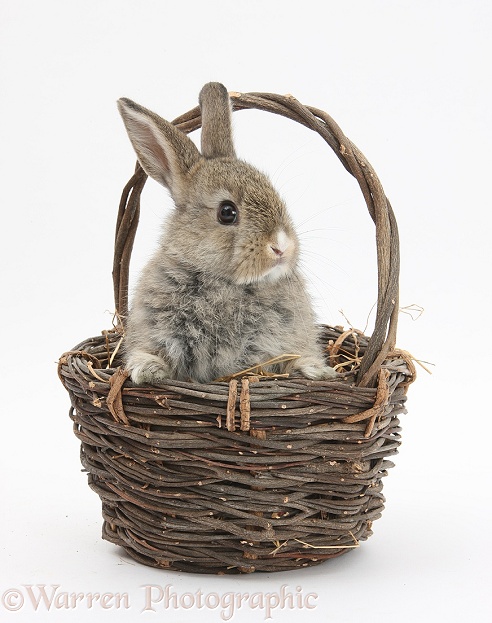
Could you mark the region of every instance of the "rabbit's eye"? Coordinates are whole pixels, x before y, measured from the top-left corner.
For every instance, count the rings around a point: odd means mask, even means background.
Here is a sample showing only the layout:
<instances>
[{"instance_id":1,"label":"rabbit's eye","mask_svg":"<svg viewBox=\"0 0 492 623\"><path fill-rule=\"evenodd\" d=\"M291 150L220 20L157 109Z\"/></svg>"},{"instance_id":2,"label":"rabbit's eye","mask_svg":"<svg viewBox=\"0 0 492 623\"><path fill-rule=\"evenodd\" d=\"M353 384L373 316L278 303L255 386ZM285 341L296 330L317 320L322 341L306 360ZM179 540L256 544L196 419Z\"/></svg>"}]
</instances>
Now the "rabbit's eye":
<instances>
[{"instance_id":1,"label":"rabbit's eye","mask_svg":"<svg viewBox=\"0 0 492 623\"><path fill-rule=\"evenodd\" d=\"M229 225L233 224L237 222L239 213L238 209L234 203L228 201L223 203L219 206L218 213L218 219L220 223L225 225Z\"/></svg>"}]
</instances>

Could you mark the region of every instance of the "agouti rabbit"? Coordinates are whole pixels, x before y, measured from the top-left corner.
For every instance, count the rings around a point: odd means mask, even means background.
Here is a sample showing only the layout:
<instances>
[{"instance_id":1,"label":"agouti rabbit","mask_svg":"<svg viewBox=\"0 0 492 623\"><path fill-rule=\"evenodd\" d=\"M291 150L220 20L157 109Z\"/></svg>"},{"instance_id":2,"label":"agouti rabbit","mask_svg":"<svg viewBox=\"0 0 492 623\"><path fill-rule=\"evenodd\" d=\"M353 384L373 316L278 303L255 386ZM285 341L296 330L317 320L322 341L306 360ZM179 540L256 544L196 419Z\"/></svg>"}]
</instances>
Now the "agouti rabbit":
<instances>
[{"instance_id":1,"label":"agouti rabbit","mask_svg":"<svg viewBox=\"0 0 492 623\"><path fill-rule=\"evenodd\" d=\"M325 363L317 337L314 314L304 281L298 269L299 241L285 206L266 175L236 157L232 137L230 99L224 86L217 82L204 85L199 97L202 119L201 152L183 132L154 113L127 99L119 99L118 106L139 161L146 173L168 189L176 206L168 217L158 250L143 270L134 295L126 326L125 347L126 365L135 383L159 384L166 378L206 383L286 353L299 354L299 358L277 366L273 371L295 373L311 379L333 379L337 373Z\"/></svg>"}]
</instances>

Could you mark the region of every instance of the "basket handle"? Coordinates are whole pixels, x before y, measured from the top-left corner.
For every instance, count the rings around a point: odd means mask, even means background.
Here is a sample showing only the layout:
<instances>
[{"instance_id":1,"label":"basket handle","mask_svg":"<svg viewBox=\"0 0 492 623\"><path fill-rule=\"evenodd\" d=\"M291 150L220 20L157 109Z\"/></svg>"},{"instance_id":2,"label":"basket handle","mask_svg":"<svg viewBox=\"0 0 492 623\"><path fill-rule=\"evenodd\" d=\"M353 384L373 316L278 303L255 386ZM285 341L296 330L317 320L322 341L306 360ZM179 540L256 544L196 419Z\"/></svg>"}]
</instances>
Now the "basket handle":
<instances>
[{"instance_id":1,"label":"basket handle","mask_svg":"<svg viewBox=\"0 0 492 623\"><path fill-rule=\"evenodd\" d=\"M332 118L323 111L313 107L303 105L291 95L280 95L264 93L230 93L233 110L257 109L281 115L299 123L318 133L333 150L347 171L355 177L363 194L369 213L375 224L378 273L378 297L375 326L362 360L357 379L358 386L374 386L377 380L377 374L383 361L395 346L399 304L398 294L399 280L399 241L397 223L390 203L374 170L366 158L344 134ZM116 229L113 274L115 305L120 318L125 319L128 308L128 291L129 265L139 217L141 193L148 176L137 163L135 173L124 188L119 207ZM201 127L201 111L198 106L173 121L176 126L185 133L189 133Z\"/></svg>"}]
</instances>

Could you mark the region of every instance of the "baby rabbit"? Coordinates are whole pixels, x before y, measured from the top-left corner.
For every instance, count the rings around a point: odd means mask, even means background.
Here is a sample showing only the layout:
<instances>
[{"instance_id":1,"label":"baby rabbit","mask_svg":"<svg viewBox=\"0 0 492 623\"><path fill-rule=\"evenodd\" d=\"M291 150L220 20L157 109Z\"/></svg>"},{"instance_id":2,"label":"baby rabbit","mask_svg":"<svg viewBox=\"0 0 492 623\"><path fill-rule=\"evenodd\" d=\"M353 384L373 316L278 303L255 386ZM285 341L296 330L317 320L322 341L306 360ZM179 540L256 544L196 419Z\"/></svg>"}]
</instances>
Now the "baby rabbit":
<instances>
[{"instance_id":1,"label":"baby rabbit","mask_svg":"<svg viewBox=\"0 0 492 623\"><path fill-rule=\"evenodd\" d=\"M125 342L126 365L135 383L160 384L165 378L204 383L229 375L286 353L300 355L298 359L278 365L274 372L295 372L310 379L333 379L337 373L325 364L317 337L313 310L303 279L298 269L299 242L284 204L266 176L236 157L232 137L230 100L226 88L217 82L204 85L199 97L202 119L201 152L183 132L154 113L125 98L118 100L118 107L139 161L146 173L168 189L176 206L168 217L158 250L143 270L134 295L127 322Z\"/></svg>"}]
</instances>

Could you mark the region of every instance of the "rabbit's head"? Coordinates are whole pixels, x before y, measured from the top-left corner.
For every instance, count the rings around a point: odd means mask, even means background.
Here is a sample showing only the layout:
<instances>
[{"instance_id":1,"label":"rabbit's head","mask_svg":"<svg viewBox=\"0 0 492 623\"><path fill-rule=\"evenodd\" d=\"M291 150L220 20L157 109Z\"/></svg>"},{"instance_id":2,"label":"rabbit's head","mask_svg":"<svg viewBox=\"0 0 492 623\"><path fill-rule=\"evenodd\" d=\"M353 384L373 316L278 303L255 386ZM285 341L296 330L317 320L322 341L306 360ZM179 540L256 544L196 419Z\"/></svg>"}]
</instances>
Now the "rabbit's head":
<instances>
[{"instance_id":1,"label":"rabbit's head","mask_svg":"<svg viewBox=\"0 0 492 623\"><path fill-rule=\"evenodd\" d=\"M217 82L204 85L199 97L202 119L201 153L187 135L154 113L127 99L119 99L118 106L139 161L146 173L168 189L176 206L169 220L164 240L165 252L177 262L199 270L213 273L237 283L247 284L265 280L275 280L289 274L297 263L299 248L297 236L284 204L267 177L255 168L236 157L232 136L230 99L224 86Z\"/></svg>"}]
</instances>

